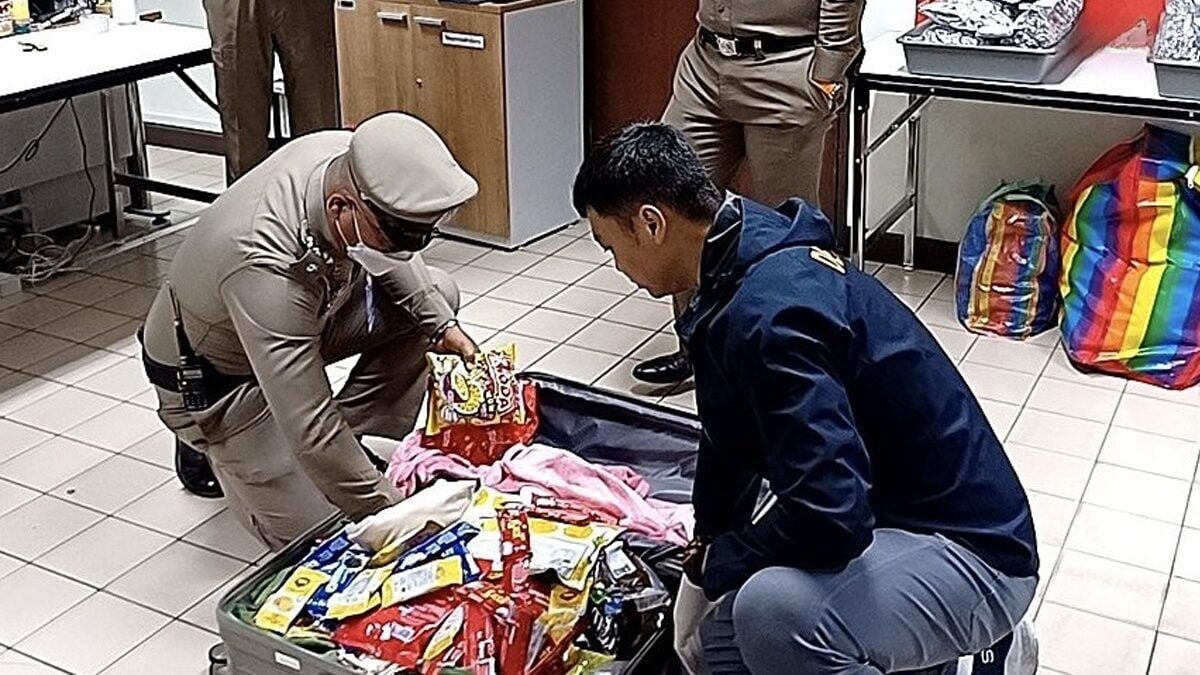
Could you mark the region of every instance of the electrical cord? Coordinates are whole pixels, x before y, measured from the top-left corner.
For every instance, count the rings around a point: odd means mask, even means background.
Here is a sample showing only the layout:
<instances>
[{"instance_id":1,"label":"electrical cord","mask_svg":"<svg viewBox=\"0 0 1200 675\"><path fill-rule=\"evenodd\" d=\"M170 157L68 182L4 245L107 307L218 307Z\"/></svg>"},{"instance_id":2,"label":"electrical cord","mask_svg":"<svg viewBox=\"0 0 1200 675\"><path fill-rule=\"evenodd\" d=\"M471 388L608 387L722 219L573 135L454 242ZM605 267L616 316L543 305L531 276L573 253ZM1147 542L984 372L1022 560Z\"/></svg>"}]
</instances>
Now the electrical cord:
<instances>
[{"instance_id":1,"label":"electrical cord","mask_svg":"<svg viewBox=\"0 0 1200 675\"><path fill-rule=\"evenodd\" d=\"M60 244L47 235L40 233L26 233L17 238L16 251L27 258L25 263L15 268L17 275L25 282L36 283L47 280L59 273L82 269L73 266L76 256L91 240L95 233L95 203L97 188L90 171L86 138L73 97L65 100L55 112L42 132L29 143L24 151L0 172L2 174L21 160L28 161L35 156L40 148L40 143L63 110L70 107L81 151L83 170L89 185L88 214L85 234L64 244Z\"/></svg>"}]
</instances>

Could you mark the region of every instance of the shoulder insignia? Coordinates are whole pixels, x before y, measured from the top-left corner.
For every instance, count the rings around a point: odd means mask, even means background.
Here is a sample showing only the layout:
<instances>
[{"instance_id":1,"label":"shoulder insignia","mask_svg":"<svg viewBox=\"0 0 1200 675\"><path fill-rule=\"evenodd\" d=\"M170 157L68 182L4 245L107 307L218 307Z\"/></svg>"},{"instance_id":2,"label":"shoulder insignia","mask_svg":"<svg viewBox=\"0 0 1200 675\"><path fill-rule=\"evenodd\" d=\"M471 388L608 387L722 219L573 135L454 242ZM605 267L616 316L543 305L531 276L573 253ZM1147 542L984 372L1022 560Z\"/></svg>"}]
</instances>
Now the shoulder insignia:
<instances>
[{"instance_id":1,"label":"shoulder insignia","mask_svg":"<svg viewBox=\"0 0 1200 675\"><path fill-rule=\"evenodd\" d=\"M846 274L846 263L841 257L834 253L820 248L814 247L810 249L810 255L813 260L826 266L834 270L840 274Z\"/></svg>"}]
</instances>

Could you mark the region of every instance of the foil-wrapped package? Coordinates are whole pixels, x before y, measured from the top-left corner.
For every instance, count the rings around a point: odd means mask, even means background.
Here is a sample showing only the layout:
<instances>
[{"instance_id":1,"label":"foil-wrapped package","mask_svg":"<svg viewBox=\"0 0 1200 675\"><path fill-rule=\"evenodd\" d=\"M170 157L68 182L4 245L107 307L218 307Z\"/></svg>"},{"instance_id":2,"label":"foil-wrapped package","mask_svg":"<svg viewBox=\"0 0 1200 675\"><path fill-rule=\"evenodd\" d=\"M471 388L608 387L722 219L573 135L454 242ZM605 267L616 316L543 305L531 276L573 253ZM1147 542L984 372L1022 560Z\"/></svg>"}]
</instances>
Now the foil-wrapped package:
<instances>
[{"instance_id":1,"label":"foil-wrapped package","mask_svg":"<svg viewBox=\"0 0 1200 675\"><path fill-rule=\"evenodd\" d=\"M1154 46L1154 57L1159 60L1200 63L1200 0L1168 0L1165 13Z\"/></svg>"},{"instance_id":2,"label":"foil-wrapped package","mask_svg":"<svg viewBox=\"0 0 1200 675\"><path fill-rule=\"evenodd\" d=\"M1060 43L1070 32L1078 22L1083 10L1083 0L1038 0L1018 15L1015 21L1014 42L1019 46L1037 49L1049 49Z\"/></svg>"},{"instance_id":3,"label":"foil-wrapped package","mask_svg":"<svg viewBox=\"0 0 1200 675\"><path fill-rule=\"evenodd\" d=\"M991 0L937 0L921 7L921 12L930 18L937 25L956 30L973 34L982 38L1000 38L1012 36L1014 29L1013 19L1002 3Z\"/></svg>"},{"instance_id":4,"label":"foil-wrapped package","mask_svg":"<svg viewBox=\"0 0 1200 675\"><path fill-rule=\"evenodd\" d=\"M984 42L973 34L955 30L941 26L936 25L931 27L922 34L923 41L932 44L959 46L979 46Z\"/></svg>"}]
</instances>

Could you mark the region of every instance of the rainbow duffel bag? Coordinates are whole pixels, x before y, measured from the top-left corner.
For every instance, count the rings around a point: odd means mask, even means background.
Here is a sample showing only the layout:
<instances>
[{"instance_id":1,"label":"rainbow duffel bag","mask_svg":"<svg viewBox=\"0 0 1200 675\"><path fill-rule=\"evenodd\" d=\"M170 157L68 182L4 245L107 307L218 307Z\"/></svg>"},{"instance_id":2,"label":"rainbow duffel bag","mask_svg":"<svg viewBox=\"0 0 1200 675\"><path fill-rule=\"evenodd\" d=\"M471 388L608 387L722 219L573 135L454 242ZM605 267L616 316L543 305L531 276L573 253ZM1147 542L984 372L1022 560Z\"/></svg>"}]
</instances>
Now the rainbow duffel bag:
<instances>
[{"instance_id":1,"label":"rainbow duffel bag","mask_svg":"<svg viewBox=\"0 0 1200 675\"><path fill-rule=\"evenodd\" d=\"M1090 168L1072 194L1073 210L1063 229L1063 271L1060 288L1063 299L1062 331L1068 356L1078 368L1126 377L1170 389L1183 389L1200 382L1200 188L1195 144L1191 136L1148 125L1138 137L1111 150Z\"/></svg>"},{"instance_id":2,"label":"rainbow duffel bag","mask_svg":"<svg viewBox=\"0 0 1200 675\"><path fill-rule=\"evenodd\" d=\"M956 282L956 310L959 321L970 331L1023 339L1054 328L1059 324L1058 285L1061 259L1059 245L1058 209L1052 188L1038 183L1028 182L1004 185L987 198L971 220L960 245Z\"/></svg>"}]
</instances>

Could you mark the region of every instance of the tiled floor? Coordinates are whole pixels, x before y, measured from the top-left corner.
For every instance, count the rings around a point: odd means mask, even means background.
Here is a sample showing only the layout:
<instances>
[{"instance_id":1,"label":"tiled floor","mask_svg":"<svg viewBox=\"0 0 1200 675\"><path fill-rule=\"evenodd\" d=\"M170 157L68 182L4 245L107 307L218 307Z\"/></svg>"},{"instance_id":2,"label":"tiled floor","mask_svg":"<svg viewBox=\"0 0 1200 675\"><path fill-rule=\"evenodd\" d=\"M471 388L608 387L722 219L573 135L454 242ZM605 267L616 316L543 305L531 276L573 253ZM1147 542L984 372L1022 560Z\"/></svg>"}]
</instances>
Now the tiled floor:
<instances>
[{"instance_id":1,"label":"tiled floor","mask_svg":"<svg viewBox=\"0 0 1200 675\"><path fill-rule=\"evenodd\" d=\"M0 627L0 673L12 663L29 666L21 673L203 673L207 648L217 641L213 607L232 581L260 559L265 550L240 530L223 504L189 497L172 477L170 439L156 421L153 396L139 369L133 332L181 237L172 235L21 295L0 299ZM1070 368L1052 333L1023 344L973 336L959 328L953 316L951 284L941 275L886 267L876 274L922 317L977 393L1031 494L1044 562L1037 617L1043 672L1087 675L1200 673L1200 493L1195 482L1200 443L1200 389L1176 394L1109 378L1081 375ZM578 226L510 254L450 241L438 242L425 257L453 274L463 289L462 319L476 339L489 346L517 342L521 364L687 410L694 409L694 392L658 390L632 383L630 366L673 347L669 304L636 292ZM222 177L219 160L156 150L151 159L156 174L217 190ZM329 369L335 385L349 372L344 363ZM170 202L185 213L198 205Z\"/></svg>"}]
</instances>

